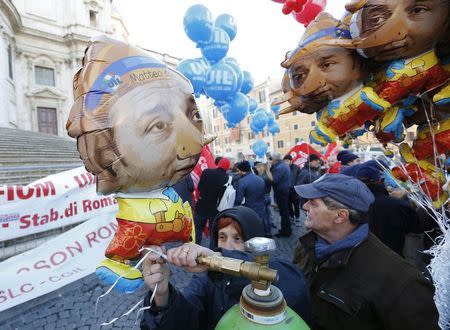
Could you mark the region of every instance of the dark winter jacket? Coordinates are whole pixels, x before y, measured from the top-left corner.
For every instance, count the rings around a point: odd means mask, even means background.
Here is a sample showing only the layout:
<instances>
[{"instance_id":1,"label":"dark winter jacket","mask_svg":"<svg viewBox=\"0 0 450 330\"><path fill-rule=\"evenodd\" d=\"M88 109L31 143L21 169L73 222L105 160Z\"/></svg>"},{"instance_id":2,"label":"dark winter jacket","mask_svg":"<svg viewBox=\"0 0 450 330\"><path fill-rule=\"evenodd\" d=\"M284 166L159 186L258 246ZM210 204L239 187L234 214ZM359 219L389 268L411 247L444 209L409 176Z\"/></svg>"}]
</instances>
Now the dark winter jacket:
<instances>
[{"instance_id":1,"label":"dark winter jacket","mask_svg":"<svg viewBox=\"0 0 450 330\"><path fill-rule=\"evenodd\" d=\"M167 307L160 309L153 308L145 311L141 324L141 329L184 329L188 330L207 329L213 329L226 311L238 302L243 288L251 282L246 279L213 272L195 274L189 284L181 290L176 289L170 284L169 301ZM273 258L268 265L272 268L278 270L279 281L274 284L281 290L288 305L305 320L309 320L309 301L308 290L305 277L301 271L291 263ZM240 223L245 240L255 237L264 235L264 228L256 213L250 209L243 206L239 206L221 212L217 215L216 220L225 216L231 217ZM248 252L221 250L222 254L227 257L236 258L244 260L254 260ZM150 291L144 299L144 306L149 306ZM213 227L214 243L217 244L217 229Z\"/></svg>"},{"instance_id":2,"label":"dark winter jacket","mask_svg":"<svg viewBox=\"0 0 450 330\"><path fill-rule=\"evenodd\" d=\"M265 195L270 194L272 187L272 181L268 178L266 174L258 175L264 180L265 186Z\"/></svg>"},{"instance_id":3,"label":"dark winter jacket","mask_svg":"<svg viewBox=\"0 0 450 330\"><path fill-rule=\"evenodd\" d=\"M291 190L293 190L295 185L297 185L298 176L300 171L300 169L297 165L293 164L292 164L288 167L290 167L291 179L291 187L290 185Z\"/></svg>"},{"instance_id":4,"label":"dark winter jacket","mask_svg":"<svg viewBox=\"0 0 450 330\"><path fill-rule=\"evenodd\" d=\"M319 175L317 170L310 167L308 163L307 162L303 168L302 168L298 174L295 184L296 185L308 184L313 182L319 178Z\"/></svg>"},{"instance_id":5,"label":"dark winter jacket","mask_svg":"<svg viewBox=\"0 0 450 330\"><path fill-rule=\"evenodd\" d=\"M308 184L313 182L319 178L319 175L317 170L310 167L308 162L305 165L300 171L297 177L296 184L294 185L298 186L296 185ZM303 198L299 197L300 199L300 207L304 207L303 206L306 202L307 201Z\"/></svg>"},{"instance_id":6,"label":"dark winter jacket","mask_svg":"<svg viewBox=\"0 0 450 330\"><path fill-rule=\"evenodd\" d=\"M317 263L315 255L315 244L317 237L316 233L310 232L300 238L300 243L295 252L294 262L304 271L310 287L311 307L311 323L312 329L378 330L404 330L408 329L427 330L439 329L438 324L438 314L433 299L434 289L430 281L424 278L419 271L378 240L373 234L369 233L367 239L352 248L343 250L335 253L322 263Z\"/></svg>"},{"instance_id":7,"label":"dark winter jacket","mask_svg":"<svg viewBox=\"0 0 450 330\"><path fill-rule=\"evenodd\" d=\"M241 205L245 197L245 202L243 205L252 209L259 215L261 219L265 219L265 184L263 179L250 172L248 172L240 178L240 179L237 183L235 204L236 206Z\"/></svg>"},{"instance_id":8,"label":"dark winter jacket","mask_svg":"<svg viewBox=\"0 0 450 330\"><path fill-rule=\"evenodd\" d=\"M273 164L270 170L272 174L273 178L272 184L274 191L275 195L280 194L288 194L290 190L291 180L291 174L289 166L283 161L278 162Z\"/></svg>"},{"instance_id":9,"label":"dark winter jacket","mask_svg":"<svg viewBox=\"0 0 450 330\"><path fill-rule=\"evenodd\" d=\"M217 211L217 206L225 190L225 185L228 181L228 176L226 172L221 168L217 168L215 169L205 169L202 173L199 182L198 186L199 194L199 199L196 204L196 211L203 214L215 214Z\"/></svg>"},{"instance_id":10,"label":"dark winter jacket","mask_svg":"<svg viewBox=\"0 0 450 330\"><path fill-rule=\"evenodd\" d=\"M402 251L404 246L406 234L413 232L420 232L421 228L420 221L417 213L410 205L407 201L390 197L382 184L367 184L376 199L369 210L369 226L372 233L386 245L403 257Z\"/></svg>"}]
</instances>

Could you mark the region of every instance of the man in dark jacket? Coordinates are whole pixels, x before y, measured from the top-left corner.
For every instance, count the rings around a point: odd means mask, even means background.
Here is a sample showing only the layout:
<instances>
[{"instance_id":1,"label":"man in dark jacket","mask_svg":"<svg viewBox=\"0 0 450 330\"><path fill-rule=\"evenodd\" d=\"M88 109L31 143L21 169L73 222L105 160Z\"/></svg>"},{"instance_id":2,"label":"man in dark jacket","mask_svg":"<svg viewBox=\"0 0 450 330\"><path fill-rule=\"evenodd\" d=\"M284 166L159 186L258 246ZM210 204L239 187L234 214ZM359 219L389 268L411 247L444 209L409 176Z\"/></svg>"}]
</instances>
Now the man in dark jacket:
<instances>
[{"instance_id":1,"label":"man in dark jacket","mask_svg":"<svg viewBox=\"0 0 450 330\"><path fill-rule=\"evenodd\" d=\"M413 208L406 200L390 197L385 187L382 179L383 175L383 170L380 164L373 160L367 162L351 166L343 169L342 174L353 176L365 183L375 197L375 201L371 206L368 213L369 227L371 232L386 245L403 257L403 249L405 242L405 238L408 233L417 233L421 232L420 220L417 213Z\"/></svg>"},{"instance_id":2,"label":"man in dark jacket","mask_svg":"<svg viewBox=\"0 0 450 330\"><path fill-rule=\"evenodd\" d=\"M266 221L265 202L265 184L263 179L259 177L252 173L250 163L247 161L241 161L237 166L239 174L241 178L237 181L236 188L236 194L235 205L237 206L241 205L245 201L243 205L250 208L256 212L262 221Z\"/></svg>"},{"instance_id":3,"label":"man in dark jacket","mask_svg":"<svg viewBox=\"0 0 450 330\"><path fill-rule=\"evenodd\" d=\"M295 186L312 183L319 178L319 173L321 162L320 157L316 154L310 154L307 161L304 166L300 171L295 182ZM305 200L300 198L300 207L304 208L303 207Z\"/></svg>"},{"instance_id":4,"label":"man in dark jacket","mask_svg":"<svg viewBox=\"0 0 450 330\"><path fill-rule=\"evenodd\" d=\"M296 184L297 178L300 171L299 167L293 163L293 160L291 155L288 155L284 156L283 161L289 166L291 175L291 180L289 196L289 217L299 219L300 215L300 210L299 199L298 195L295 191L294 187Z\"/></svg>"},{"instance_id":5,"label":"man in dark jacket","mask_svg":"<svg viewBox=\"0 0 450 330\"><path fill-rule=\"evenodd\" d=\"M143 265L143 272L146 285L152 289L157 282L158 286L151 309L145 311L141 323L141 329L200 329L204 330L213 329L226 311L238 302L243 288L251 282L246 279L212 272L195 274L189 285L180 291L173 287L169 281L169 270L166 263L160 263L157 255L150 255ZM253 260L252 256L244 251L244 241L264 234L263 225L257 214L252 210L243 206L238 206L219 213L215 222L218 226L213 228L211 232L214 238L214 242L223 256L247 260ZM274 284L281 290L288 305L304 319L308 320L309 308L309 298L305 276L292 264L272 257L268 266L278 270L279 281ZM187 271L201 271L203 266L191 264L188 260L196 260L199 255L207 256L215 253L213 251L191 243L187 243L178 248L172 249L167 252L168 259L176 265L185 267ZM149 306L151 290L144 299L144 306Z\"/></svg>"},{"instance_id":6,"label":"man in dark jacket","mask_svg":"<svg viewBox=\"0 0 450 330\"><path fill-rule=\"evenodd\" d=\"M228 181L228 176L226 172L228 171L230 164L229 160L226 157L219 160L217 169L205 169L202 173L198 184L199 198L195 207L195 218L196 242L200 243L201 241L203 232L207 222L210 221L210 227L212 226L212 222L218 213L217 206L225 190L225 185Z\"/></svg>"},{"instance_id":7,"label":"man in dark jacket","mask_svg":"<svg viewBox=\"0 0 450 330\"><path fill-rule=\"evenodd\" d=\"M305 273L310 287L312 319L311 323L312 329L366 329L390 329L394 330L413 329L438 329L438 314L433 299L434 289L432 283L423 277L420 272L381 242L371 233L365 220L369 207L374 200L372 193L362 182L355 178L340 174L327 174L313 183L296 187L297 194L308 200L304 206L308 214L305 225L311 231L300 238L300 243L295 252L294 260Z\"/></svg>"},{"instance_id":8,"label":"man in dark jacket","mask_svg":"<svg viewBox=\"0 0 450 330\"><path fill-rule=\"evenodd\" d=\"M282 237L286 237L290 236L292 232L291 225L288 208L289 208L289 195L291 180L291 175L289 167L286 163L281 160L281 155L278 153L273 153L272 158L271 156L272 165L270 170L272 174L273 178L272 184L273 186L275 202L276 202L278 206L281 219L281 230L274 236Z\"/></svg>"}]
</instances>

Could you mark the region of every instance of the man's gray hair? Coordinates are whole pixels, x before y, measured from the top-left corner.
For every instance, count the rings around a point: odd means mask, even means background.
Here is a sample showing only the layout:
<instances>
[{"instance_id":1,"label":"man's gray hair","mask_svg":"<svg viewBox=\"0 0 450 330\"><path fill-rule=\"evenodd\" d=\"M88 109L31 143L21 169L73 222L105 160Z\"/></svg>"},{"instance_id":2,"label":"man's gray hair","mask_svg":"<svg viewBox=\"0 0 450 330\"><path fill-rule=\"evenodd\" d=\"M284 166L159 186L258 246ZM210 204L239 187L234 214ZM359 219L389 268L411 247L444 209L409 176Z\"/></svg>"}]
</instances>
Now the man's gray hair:
<instances>
[{"instance_id":1,"label":"man's gray hair","mask_svg":"<svg viewBox=\"0 0 450 330\"><path fill-rule=\"evenodd\" d=\"M281 161L281 157L282 158L280 153L277 152L273 152L271 155L272 160L277 161Z\"/></svg>"},{"instance_id":2,"label":"man's gray hair","mask_svg":"<svg viewBox=\"0 0 450 330\"><path fill-rule=\"evenodd\" d=\"M344 209L348 210L349 214L349 220L352 224L357 225L362 224L367 222L367 213L364 213L360 211L353 209L341 203L330 197L323 197L322 199L327 208L331 210Z\"/></svg>"}]
</instances>

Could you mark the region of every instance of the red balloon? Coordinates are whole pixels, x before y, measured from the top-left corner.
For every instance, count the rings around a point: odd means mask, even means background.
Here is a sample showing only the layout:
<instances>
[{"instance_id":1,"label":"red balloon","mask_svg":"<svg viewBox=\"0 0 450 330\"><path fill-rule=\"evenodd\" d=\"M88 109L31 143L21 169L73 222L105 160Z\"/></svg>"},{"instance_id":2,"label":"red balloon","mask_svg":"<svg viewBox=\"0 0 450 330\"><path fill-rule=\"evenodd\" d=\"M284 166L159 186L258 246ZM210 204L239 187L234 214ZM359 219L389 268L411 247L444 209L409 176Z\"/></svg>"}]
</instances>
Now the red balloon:
<instances>
[{"instance_id":1,"label":"red balloon","mask_svg":"<svg viewBox=\"0 0 450 330\"><path fill-rule=\"evenodd\" d=\"M285 2L282 11L286 15L292 12L299 12L302 10L304 3L305 5L306 0L285 0Z\"/></svg>"},{"instance_id":2,"label":"red balloon","mask_svg":"<svg viewBox=\"0 0 450 330\"><path fill-rule=\"evenodd\" d=\"M300 23L304 24L306 26L305 27L316 18L319 13L325 9L326 4L326 0L308 0L304 5L302 10L299 12L294 12L293 14L296 20Z\"/></svg>"},{"instance_id":3,"label":"red balloon","mask_svg":"<svg viewBox=\"0 0 450 330\"><path fill-rule=\"evenodd\" d=\"M278 3L283 3L286 1L284 0L271 0Z\"/></svg>"},{"instance_id":4,"label":"red balloon","mask_svg":"<svg viewBox=\"0 0 450 330\"><path fill-rule=\"evenodd\" d=\"M282 8L282 13L285 15L287 15L291 13L293 11L288 7L287 7L285 3Z\"/></svg>"}]
</instances>

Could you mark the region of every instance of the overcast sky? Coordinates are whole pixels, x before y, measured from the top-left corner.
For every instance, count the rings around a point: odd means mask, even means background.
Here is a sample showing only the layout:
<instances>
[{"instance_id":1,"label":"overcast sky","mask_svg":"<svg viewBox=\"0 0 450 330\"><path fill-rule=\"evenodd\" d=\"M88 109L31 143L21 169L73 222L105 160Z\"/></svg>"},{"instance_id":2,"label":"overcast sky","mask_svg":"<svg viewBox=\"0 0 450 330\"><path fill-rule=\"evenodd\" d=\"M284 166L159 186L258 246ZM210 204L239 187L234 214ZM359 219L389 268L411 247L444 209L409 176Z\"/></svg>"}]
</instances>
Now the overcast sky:
<instances>
[{"instance_id":1,"label":"overcast sky","mask_svg":"<svg viewBox=\"0 0 450 330\"><path fill-rule=\"evenodd\" d=\"M283 71L279 65L287 51L295 47L305 28L290 15L286 16L281 13L282 5L270 0L210 0L204 1L182 0L113 0L122 16L130 34L130 41L140 46L177 57L186 58L201 57L200 51L184 32L183 19L185 13L189 7L195 4L202 4L209 8L214 18L224 13L232 15L237 22L237 34L235 38L230 44L228 55L236 58L240 64L241 68L251 72L257 85L269 77L275 80L280 80ZM337 18L341 17L344 11L344 4L350 0L328 0L326 11L330 13Z\"/></svg>"}]
</instances>

